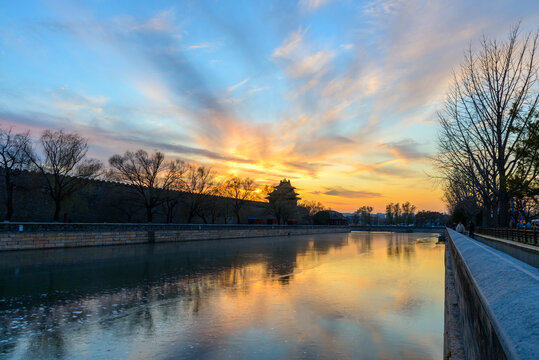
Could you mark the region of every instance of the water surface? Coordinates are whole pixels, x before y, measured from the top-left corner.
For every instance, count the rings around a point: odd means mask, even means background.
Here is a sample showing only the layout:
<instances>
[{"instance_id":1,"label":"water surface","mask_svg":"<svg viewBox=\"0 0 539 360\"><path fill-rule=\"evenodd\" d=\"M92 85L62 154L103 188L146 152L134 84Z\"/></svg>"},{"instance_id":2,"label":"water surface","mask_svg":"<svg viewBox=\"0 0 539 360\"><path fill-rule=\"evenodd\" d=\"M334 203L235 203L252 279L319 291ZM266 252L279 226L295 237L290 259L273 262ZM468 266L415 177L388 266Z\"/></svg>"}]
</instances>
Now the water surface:
<instances>
[{"instance_id":1,"label":"water surface","mask_svg":"<svg viewBox=\"0 0 539 360\"><path fill-rule=\"evenodd\" d=\"M18 359L149 359L411 359L438 359L442 356L443 336L443 245L436 245L437 234L354 233L163 244L13 252L0 254L0 357Z\"/></svg>"}]
</instances>

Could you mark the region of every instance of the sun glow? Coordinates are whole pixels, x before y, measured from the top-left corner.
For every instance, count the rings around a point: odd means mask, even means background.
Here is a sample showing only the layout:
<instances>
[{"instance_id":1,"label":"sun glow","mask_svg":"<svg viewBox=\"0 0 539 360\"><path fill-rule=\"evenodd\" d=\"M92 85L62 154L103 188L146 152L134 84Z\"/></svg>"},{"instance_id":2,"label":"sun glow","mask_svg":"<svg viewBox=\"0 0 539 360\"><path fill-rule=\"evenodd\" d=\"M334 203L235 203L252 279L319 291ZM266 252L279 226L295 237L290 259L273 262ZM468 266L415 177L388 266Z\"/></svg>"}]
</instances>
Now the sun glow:
<instances>
[{"instance_id":1,"label":"sun glow","mask_svg":"<svg viewBox=\"0 0 539 360\"><path fill-rule=\"evenodd\" d=\"M335 210L350 211L367 204L382 212L388 202L412 201L420 209L444 210L440 192L427 175L433 172L430 157L436 150L437 114L453 69L462 61L462 50L485 33L495 36L518 18L529 18L530 24L537 23L531 15L539 13L539 3L526 0L520 8L500 3L486 13L470 12L467 2L428 2L418 13L415 2L376 2L300 1L283 9L256 2L209 6L206 1L162 5L151 3L138 7L121 0L119 7L107 2L88 4L67 0L59 4L32 0L6 3L0 15L0 22L7 25L0 30L0 59L3 70L0 104L0 122L38 137L43 129L63 129L76 132L90 140L90 155L106 162L112 154L138 149L159 150L171 158L208 165L221 177L232 175L253 178L260 186L276 184L280 179L289 177L304 199L319 200Z\"/></svg>"}]
</instances>

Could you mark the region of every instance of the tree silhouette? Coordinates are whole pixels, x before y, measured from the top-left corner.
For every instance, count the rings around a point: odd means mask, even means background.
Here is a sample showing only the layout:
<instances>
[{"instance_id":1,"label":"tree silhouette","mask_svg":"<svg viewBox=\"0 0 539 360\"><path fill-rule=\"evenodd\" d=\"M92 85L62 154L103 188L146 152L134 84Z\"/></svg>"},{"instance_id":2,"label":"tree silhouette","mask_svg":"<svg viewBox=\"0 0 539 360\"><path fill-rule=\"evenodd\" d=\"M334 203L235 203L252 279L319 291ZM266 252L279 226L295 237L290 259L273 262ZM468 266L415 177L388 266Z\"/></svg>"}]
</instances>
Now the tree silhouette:
<instances>
[{"instance_id":1,"label":"tree silhouette","mask_svg":"<svg viewBox=\"0 0 539 360\"><path fill-rule=\"evenodd\" d=\"M149 154L141 149L134 152L127 151L124 155L114 155L108 160L111 167L107 177L130 185L129 189L137 196L146 211L147 222L153 222L153 217L154 209L159 205L166 201L165 195L170 191L175 189L182 181L182 177L185 171L185 167L184 163L178 160L169 162L165 162L165 157L163 153L159 152Z\"/></svg>"},{"instance_id":2,"label":"tree silhouette","mask_svg":"<svg viewBox=\"0 0 539 360\"><path fill-rule=\"evenodd\" d=\"M0 129L0 166L4 169L5 199L6 212L5 219L6 221L10 221L13 215L13 196L15 185L15 179L20 173L20 172L28 167L31 161L28 155L30 151L31 145L29 136L29 132L16 134L12 134L12 128L8 129Z\"/></svg>"},{"instance_id":3,"label":"tree silhouette","mask_svg":"<svg viewBox=\"0 0 539 360\"><path fill-rule=\"evenodd\" d=\"M95 159L86 159L86 155L88 150L87 140L76 133L67 133L62 130L45 130L40 139L42 154L41 156L37 154L30 148L26 148L26 153L34 167L42 174L46 182L46 187L47 191L53 200L55 205L53 221L59 221L62 203L66 198L86 184L88 180L94 179L100 175L102 167L102 163Z\"/></svg>"}]
</instances>

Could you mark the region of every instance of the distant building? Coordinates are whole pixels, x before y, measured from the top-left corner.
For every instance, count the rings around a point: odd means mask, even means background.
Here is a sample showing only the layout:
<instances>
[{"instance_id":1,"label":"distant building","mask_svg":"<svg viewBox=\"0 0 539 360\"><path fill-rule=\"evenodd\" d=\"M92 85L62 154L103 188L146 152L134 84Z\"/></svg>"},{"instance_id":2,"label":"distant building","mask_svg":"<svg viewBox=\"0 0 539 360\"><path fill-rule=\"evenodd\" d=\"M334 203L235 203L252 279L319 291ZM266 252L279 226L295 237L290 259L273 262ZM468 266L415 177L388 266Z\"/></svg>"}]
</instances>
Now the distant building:
<instances>
[{"instance_id":1,"label":"distant building","mask_svg":"<svg viewBox=\"0 0 539 360\"><path fill-rule=\"evenodd\" d=\"M329 210L324 210L319 212L314 215L314 225L334 225L347 226L349 223L345 216L337 211Z\"/></svg>"},{"instance_id":2,"label":"distant building","mask_svg":"<svg viewBox=\"0 0 539 360\"><path fill-rule=\"evenodd\" d=\"M298 195L295 191L295 187L292 186L290 180L284 179L280 181L279 185L273 187L273 191L268 194L267 199L270 207L279 224L287 224L288 221L297 219L298 215L297 207L297 203L300 199Z\"/></svg>"}]
</instances>

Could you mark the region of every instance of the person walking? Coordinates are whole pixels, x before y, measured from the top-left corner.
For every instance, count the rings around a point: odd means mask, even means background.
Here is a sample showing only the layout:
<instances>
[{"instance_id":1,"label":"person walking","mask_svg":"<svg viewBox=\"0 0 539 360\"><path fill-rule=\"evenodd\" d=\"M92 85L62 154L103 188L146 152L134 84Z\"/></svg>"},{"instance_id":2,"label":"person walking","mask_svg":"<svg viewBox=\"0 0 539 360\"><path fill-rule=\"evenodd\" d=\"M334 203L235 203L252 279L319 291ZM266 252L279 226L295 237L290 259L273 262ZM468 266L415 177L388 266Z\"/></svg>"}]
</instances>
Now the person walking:
<instances>
[{"instance_id":1,"label":"person walking","mask_svg":"<svg viewBox=\"0 0 539 360\"><path fill-rule=\"evenodd\" d=\"M466 233L465 232L465 228L463 224L461 223L463 222L459 222L456 228L456 231L462 234Z\"/></svg>"},{"instance_id":2,"label":"person walking","mask_svg":"<svg viewBox=\"0 0 539 360\"><path fill-rule=\"evenodd\" d=\"M470 221L469 226L469 234L468 236L472 238L474 238L475 226L474 222L472 221Z\"/></svg>"}]
</instances>

